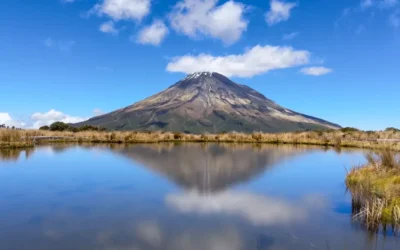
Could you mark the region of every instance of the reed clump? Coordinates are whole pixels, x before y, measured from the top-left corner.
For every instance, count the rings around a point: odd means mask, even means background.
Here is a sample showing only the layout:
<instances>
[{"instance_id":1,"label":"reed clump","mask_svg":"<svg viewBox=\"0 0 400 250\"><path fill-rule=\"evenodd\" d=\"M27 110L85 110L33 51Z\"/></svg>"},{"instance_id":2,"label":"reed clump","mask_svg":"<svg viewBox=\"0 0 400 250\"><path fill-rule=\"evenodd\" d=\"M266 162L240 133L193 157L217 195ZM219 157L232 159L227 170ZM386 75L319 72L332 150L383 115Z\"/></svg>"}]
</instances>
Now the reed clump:
<instances>
[{"instance_id":1,"label":"reed clump","mask_svg":"<svg viewBox=\"0 0 400 250\"><path fill-rule=\"evenodd\" d=\"M357 209L353 210L355 219L363 221L369 229L377 230L381 224L386 228L386 225L391 225L397 232L400 228L400 162L397 154L389 149L384 149L375 155L369 153L366 157L368 163L365 166L353 168L348 174L346 178L346 184L353 196L353 204Z\"/></svg>"}]
</instances>

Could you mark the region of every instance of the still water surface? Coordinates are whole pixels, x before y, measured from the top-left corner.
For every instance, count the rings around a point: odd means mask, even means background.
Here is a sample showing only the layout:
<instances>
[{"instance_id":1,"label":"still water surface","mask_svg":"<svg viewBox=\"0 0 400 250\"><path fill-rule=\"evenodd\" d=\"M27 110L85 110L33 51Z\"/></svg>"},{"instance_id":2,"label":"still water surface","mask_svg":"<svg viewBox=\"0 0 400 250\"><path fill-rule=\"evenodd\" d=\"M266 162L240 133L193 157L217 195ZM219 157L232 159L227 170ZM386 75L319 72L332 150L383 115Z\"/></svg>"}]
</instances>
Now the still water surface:
<instances>
[{"instance_id":1,"label":"still water surface","mask_svg":"<svg viewBox=\"0 0 400 250\"><path fill-rule=\"evenodd\" d=\"M25 151L0 151L0 249L9 250L198 250L292 250L315 249L339 250L400 249L400 236L369 233L361 226L351 220L351 197L344 186L345 168L364 163L364 152L359 150L343 151L313 147L236 145L232 144L188 144L116 145L86 146L56 144Z\"/></svg>"}]
</instances>

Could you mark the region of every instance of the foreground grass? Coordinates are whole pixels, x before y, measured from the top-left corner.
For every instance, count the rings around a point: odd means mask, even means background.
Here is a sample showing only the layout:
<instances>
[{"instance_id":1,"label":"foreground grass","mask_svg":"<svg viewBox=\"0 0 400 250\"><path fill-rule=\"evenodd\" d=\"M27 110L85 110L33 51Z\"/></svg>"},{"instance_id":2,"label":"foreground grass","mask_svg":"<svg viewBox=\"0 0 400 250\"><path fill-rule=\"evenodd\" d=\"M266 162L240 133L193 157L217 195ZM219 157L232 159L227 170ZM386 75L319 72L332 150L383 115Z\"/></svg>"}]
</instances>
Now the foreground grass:
<instances>
[{"instance_id":1,"label":"foreground grass","mask_svg":"<svg viewBox=\"0 0 400 250\"><path fill-rule=\"evenodd\" d=\"M0 148L13 148L34 146L33 138L37 136L59 136L61 141L68 142L116 143L145 143L168 142L227 142L250 143L296 144L342 147L350 147L376 149L381 149L389 147L393 150L400 150L400 141L390 141L394 139L400 140L400 131L389 131L371 132L339 130L284 133L257 133L249 134L232 132L220 134L189 134L166 132L137 132L133 131L127 132L108 132L94 131L72 132L58 132L34 130L16 130L0 129Z\"/></svg>"},{"instance_id":2,"label":"foreground grass","mask_svg":"<svg viewBox=\"0 0 400 250\"><path fill-rule=\"evenodd\" d=\"M353 206L354 218L363 220L368 228L372 230L378 230L381 224L386 231L386 225L392 225L394 232L399 231L400 227L400 163L396 157L396 154L387 149L380 152L375 156L371 154L367 155L368 163L364 166L352 169L348 174L346 178L346 184L353 196Z\"/></svg>"}]
</instances>

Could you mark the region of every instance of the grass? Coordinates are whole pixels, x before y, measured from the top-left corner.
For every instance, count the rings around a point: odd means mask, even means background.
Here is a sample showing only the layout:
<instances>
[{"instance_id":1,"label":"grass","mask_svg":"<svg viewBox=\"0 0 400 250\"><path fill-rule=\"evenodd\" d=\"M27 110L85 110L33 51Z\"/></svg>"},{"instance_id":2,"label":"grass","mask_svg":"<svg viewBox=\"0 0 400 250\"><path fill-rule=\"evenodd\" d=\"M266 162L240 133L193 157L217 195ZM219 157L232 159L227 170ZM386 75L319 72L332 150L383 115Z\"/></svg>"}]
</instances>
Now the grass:
<instances>
[{"instance_id":1,"label":"grass","mask_svg":"<svg viewBox=\"0 0 400 250\"><path fill-rule=\"evenodd\" d=\"M383 141L386 139L400 139L400 132L394 130L374 132L367 132L349 129L320 131L295 132L291 133L261 133L257 132L250 134L232 132L228 133L214 134L188 134L168 132L143 132L131 131L109 132L103 131L60 132L40 130L20 130L0 129L0 148L10 147L12 148L33 146L32 138L36 136L58 136L65 137L59 140L66 142L82 142L105 143L145 143L168 142L227 142L250 143L261 143L284 144L332 146L337 148L346 147L377 149L382 149L389 147L393 150L400 150L400 142L396 141Z\"/></svg>"},{"instance_id":2,"label":"grass","mask_svg":"<svg viewBox=\"0 0 400 250\"><path fill-rule=\"evenodd\" d=\"M376 155L368 154L366 157L368 162L365 166L353 168L348 174L346 178L346 184L351 192L353 197L354 217L356 219L361 219L370 230L377 230L382 224L385 229L387 225L391 225L396 232L400 229L400 163L396 153L388 149L384 149Z\"/></svg>"}]
</instances>

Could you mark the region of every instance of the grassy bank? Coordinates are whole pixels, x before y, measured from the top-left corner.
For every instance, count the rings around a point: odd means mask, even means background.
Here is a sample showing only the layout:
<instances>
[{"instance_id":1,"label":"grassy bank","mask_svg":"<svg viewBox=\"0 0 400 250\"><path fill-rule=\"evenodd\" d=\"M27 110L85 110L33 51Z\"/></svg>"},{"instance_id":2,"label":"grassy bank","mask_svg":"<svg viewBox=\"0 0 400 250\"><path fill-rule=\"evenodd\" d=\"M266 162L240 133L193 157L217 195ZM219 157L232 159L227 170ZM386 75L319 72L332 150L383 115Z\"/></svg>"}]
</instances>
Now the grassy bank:
<instances>
[{"instance_id":1,"label":"grassy bank","mask_svg":"<svg viewBox=\"0 0 400 250\"><path fill-rule=\"evenodd\" d=\"M400 163L394 152L387 149L382 151L375 155L369 154L367 157L368 163L364 166L355 168L350 171L346 178L346 183L353 196L353 206L354 218L362 220L370 230L378 230L381 225L385 231L388 224L391 225L395 232L400 229Z\"/></svg>"},{"instance_id":2,"label":"grassy bank","mask_svg":"<svg viewBox=\"0 0 400 250\"><path fill-rule=\"evenodd\" d=\"M389 147L393 150L400 150L400 142L390 140L400 140L400 132L395 130L382 131L378 132L367 132L348 129L324 131L316 131L285 133L255 133L249 134L232 132L220 134L189 134L166 132L134 132L136 131L124 132L88 131L76 132L65 131L61 132L37 130L16 130L0 129L0 147L13 147L11 148L33 146L33 138L39 136L55 136L64 137L57 139L66 142L81 142L104 143L145 143L168 142L226 142L249 143L298 144L343 147L350 147L376 149L381 149ZM38 139L35 143L41 143Z\"/></svg>"}]
</instances>

